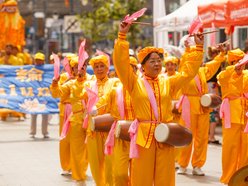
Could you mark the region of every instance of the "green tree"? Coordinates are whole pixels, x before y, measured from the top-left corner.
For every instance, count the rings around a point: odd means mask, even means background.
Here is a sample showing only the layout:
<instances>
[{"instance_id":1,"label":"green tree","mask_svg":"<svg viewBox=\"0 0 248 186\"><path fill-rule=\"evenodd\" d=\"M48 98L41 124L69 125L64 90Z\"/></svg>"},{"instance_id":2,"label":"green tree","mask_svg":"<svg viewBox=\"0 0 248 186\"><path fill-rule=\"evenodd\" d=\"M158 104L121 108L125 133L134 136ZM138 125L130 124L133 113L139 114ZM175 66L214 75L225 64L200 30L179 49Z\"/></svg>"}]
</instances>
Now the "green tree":
<instances>
[{"instance_id":1,"label":"green tree","mask_svg":"<svg viewBox=\"0 0 248 186\"><path fill-rule=\"evenodd\" d=\"M88 6L88 11L82 12L79 17L81 24L82 31L85 37L90 39L92 43L96 43L105 40L113 41L117 36L119 21L125 17L128 13L131 14L140 9L145 7L147 4L146 0L91 0ZM147 44L151 42L150 38L146 39L142 37L143 33L143 26L141 25L133 24L130 29L130 32L128 36L134 46L137 45L143 45ZM147 16L147 11L145 15L138 19L141 21L150 18L150 16Z\"/></svg>"}]
</instances>

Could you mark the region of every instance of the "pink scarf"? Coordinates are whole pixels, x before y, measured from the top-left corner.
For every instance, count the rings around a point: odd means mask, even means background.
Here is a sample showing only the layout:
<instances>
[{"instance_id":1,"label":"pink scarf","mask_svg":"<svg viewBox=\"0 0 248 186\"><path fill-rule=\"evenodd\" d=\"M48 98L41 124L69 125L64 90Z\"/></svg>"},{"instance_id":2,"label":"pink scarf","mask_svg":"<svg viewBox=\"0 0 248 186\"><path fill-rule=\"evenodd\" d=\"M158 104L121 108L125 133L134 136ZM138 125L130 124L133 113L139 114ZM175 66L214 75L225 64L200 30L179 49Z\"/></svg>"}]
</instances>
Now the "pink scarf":
<instances>
[{"instance_id":1,"label":"pink scarf","mask_svg":"<svg viewBox=\"0 0 248 186\"><path fill-rule=\"evenodd\" d=\"M177 104L176 103L176 107L178 110L181 104L182 106L182 118L184 121L187 128L190 128L191 119L190 116L190 102L187 96L186 95L182 95L179 100Z\"/></svg>"},{"instance_id":2,"label":"pink scarf","mask_svg":"<svg viewBox=\"0 0 248 186\"><path fill-rule=\"evenodd\" d=\"M107 139L105 143L105 154L109 155L112 154L114 145L114 139L115 141L114 135L116 127L117 121L117 119L112 125L108 135ZM116 90L117 96L117 100L118 110L120 114L121 119L124 119L125 114L124 111L124 106L123 91L122 87L118 87Z\"/></svg>"},{"instance_id":3,"label":"pink scarf","mask_svg":"<svg viewBox=\"0 0 248 186\"><path fill-rule=\"evenodd\" d=\"M139 157L138 146L136 143L137 137L137 133L139 125L139 121L136 119L131 125L128 132L130 133L130 140L131 138L130 145L130 158L137 158ZM154 93L150 85L146 79L144 78L143 78L146 91L148 95L149 100L155 116L155 117L158 122L158 114L157 103L155 98Z\"/></svg>"},{"instance_id":4,"label":"pink scarf","mask_svg":"<svg viewBox=\"0 0 248 186\"><path fill-rule=\"evenodd\" d=\"M67 136L70 126L70 120L69 122L71 115L72 117L72 108L71 104L65 104L64 119L62 131L61 133L60 140L62 140Z\"/></svg>"},{"instance_id":5,"label":"pink scarf","mask_svg":"<svg viewBox=\"0 0 248 186\"><path fill-rule=\"evenodd\" d=\"M225 126L225 128L231 128L231 122L230 109L230 105L229 100L228 98L224 98L220 107L220 118L224 118Z\"/></svg>"}]
</instances>

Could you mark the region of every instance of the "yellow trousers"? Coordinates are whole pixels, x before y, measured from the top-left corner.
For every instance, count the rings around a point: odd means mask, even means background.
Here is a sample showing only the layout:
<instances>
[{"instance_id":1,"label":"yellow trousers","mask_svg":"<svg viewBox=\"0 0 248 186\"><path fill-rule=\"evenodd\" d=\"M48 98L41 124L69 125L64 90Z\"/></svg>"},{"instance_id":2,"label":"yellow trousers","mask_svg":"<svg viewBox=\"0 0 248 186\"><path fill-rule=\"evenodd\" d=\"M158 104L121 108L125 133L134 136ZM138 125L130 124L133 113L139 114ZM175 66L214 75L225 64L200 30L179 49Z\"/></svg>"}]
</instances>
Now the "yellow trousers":
<instances>
[{"instance_id":1,"label":"yellow trousers","mask_svg":"<svg viewBox=\"0 0 248 186\"><path fill-rule=\"evenodd\" d=\"M243 132L245 128L245 125L231 123L231 128L227 129L223 126L222 128L223 132L223 136L222 155L222 175L220 179L222 183L228 184L229 181L232 175L239 169L247 165L248 165L248 135Z\"/></svg>"},{"instance_id":2,"label":"yellow trousers","mask_svg":"<svg viewBox=\"0 0 248 186\"><path fill-rule=\"evenodd\" d=\"M178 163L181 167L185 168L188 166L190 159L192 151L192 144L194 145L194 148L191 162L192 166L192 167L196 167L200 168L205 164L206 160L208 143L209 120L209 113L205 114L191 114L191 122L190 129L192 133L193 137L192 142L190 145L181 149L181 154L179 160L178 158ZM181 120L180 123L182 122L184 126L184 124Z\"/></svg>"},{"instance_id":3,"label":"yellow trousers","mask_svg":"<svg viewBox=\"0 0 248 186\"><path fill-rule=\"evenodd\" d=\"M113 184L113 174L112 176L113 168L113 155L111 155L105 156L104 151L104 145L107 138L108 133L96 132L92 132L92 135L88 136L87 141L88 158L89 158L90 167L93 178L97 186L112 186Z\"/></svg>"},{"instance_id":4,"label":"yellow trousers","mask_svg":"<svg viewBox=\"0 0 248 186\"><path fill-rule=\"evenodd\" d=\"M130 143L126 141L119 139L116 138L115 140L114 151L113 156L114 154L114 164L113 162L114 168L113 174L114 180L114 185L117 186L128 186L130 181L129 178L129 168L130 162L129 153Z\"/></svg>"},{"instance_id":5,"label":"yellow trousers","mask_svg":"<svg viewBox=\"0 0 248 186\"><path fill-rule=\"evenodd\" d=\"M138 145L139 149L139 157L131 160L131 185L134 186L174 186L175 184L175 166L174 147L168 145L155 142L154 138L153 141L150 147L151 148L144 148Z\"/></svg>"},{"instance_id":6,"label":"yellow trousers","mask_svg":"<svg viewBox=\"0 0 248 186\"><path fill-rule=\"evenodd\" d=\"M70 129L66 137L66 139L65 137L62 141L61 139L59 143L59 148L60 162L62 170L70 171L71 170L70 161ZM62 116L64 115L60 116L60 123L59 130L59 134L60 136L63 128L64 119L64 116Z\"/></svg>"},{"instance_id":7,"label":"yellow trousers","mask_svg":"<svg viewBox=\"0 0 248 186\"><path fill-rule=\"evenodd\" d=\"M82 181L84 181L86 178L86 173L88 166L87 150L85 142L86 134L86 130L82 128L82 121L80 124L79 122L77 123L71 122L70 131L70 150L71 156L70 154L71 159L71 163L72 177L73 180Z\"/></svg>"},{"instance_id":8,"label":"yellow trousers","mask_svg":"<svg viewBox=\"0 0 248 186\"><path fill-rule=\"evenodd\" d=\"M181 154L181 149L183 148L175 148L175 162L178 162L179 159ZM173 121L171 122L174 122L178 124L180 124L180 120L181 114L173 114Z\"/></svg>"}]
</instances>

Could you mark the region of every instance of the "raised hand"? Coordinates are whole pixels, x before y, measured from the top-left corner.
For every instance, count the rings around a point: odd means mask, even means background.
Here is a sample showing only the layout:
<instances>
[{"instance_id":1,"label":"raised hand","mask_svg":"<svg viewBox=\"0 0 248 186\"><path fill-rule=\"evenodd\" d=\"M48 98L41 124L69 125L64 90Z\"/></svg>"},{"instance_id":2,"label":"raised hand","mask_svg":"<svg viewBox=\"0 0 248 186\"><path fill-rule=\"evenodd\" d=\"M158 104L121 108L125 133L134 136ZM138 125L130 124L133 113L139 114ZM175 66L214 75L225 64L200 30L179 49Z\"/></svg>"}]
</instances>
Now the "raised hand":
<instances>
[{"instance_id":1,"label":"raised hand","mask_svg":"<svg viewBox=\"0 0 248 186\"><path fill-rule=\"evenodd\" d=\"M194 38L196 45L204 45L204 35L201 33L196 33L198 34L194 34Z\"/></svg>"},{"instance_id":2,"label":"raised hand","mask_svg":"<svg viewBox=\"0 0 248 186\"><path fill-rule=\"evenodd\" d=\"M119 26L119 32L127 34L125 33L129 33L128 32L130 28L131 24L125 22L121 22Z\"/></svg>"}]
</instances>

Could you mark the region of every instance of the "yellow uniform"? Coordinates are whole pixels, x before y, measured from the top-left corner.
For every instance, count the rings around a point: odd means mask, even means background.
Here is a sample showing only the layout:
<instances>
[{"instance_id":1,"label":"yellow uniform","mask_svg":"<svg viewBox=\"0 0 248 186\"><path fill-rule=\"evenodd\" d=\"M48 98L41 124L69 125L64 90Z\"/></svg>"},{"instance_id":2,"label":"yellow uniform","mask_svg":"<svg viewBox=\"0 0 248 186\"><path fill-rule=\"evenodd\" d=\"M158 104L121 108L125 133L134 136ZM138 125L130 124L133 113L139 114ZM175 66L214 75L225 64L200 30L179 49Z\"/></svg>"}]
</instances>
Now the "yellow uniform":
<instances>
[{"instance_id":1,"label":"yellow uniform","mask_svg":"<svg viewBox=\"0 0 248 186\"><path fill-rule=\"evenodd\" d=\"M208 138L209 122L209 118L210 108L202 107L200 103L200 99L202 95L208 93L207 80L211 79L211 78L217 71L220 65L225 59L224 53L222 53L217 56L211 61L205 64L205 66L200 68L196 77L187 84L182 88L182 94L188 98L190 105L190 120L190 126L187 126L186 121L181 117L180 123L189 127L192 132L193 138L194 149L192 157L192 166L194 167L201 168L204 164L206 160L207 150ZM178 161L179 165L183 168L186 168L188 165L190 160L192 149L192 144L182 149L180 157ZM201 86L197 85L197 80L200 85ZM187 56L184 60L187 60Z\"/></svg>"},{"instance_id":2,"label":"yellow uniform","mask_svg":"<svg viewBox=\"0 0 248 186\"><path fill-rule=\"evenodd\" d=\"M84 97L84 85L85 79L81 79L71 80L60 86L57 84L52 84L50 88L51 91L54 96L57 97L65 98L65 101L68 97L72 107L72 115L70 119L70 135L68 136L69 140L70 148L70 165L72 173L72 178L78 181L82 181L86 179L86 172L88 165L87 155L87 151L85 142L86 134L86 130L82 128L82 125L84 117L85 106L83 103L87 97Z\"/></svg>"},{"instance_id":3,"label":"yellow uniform","mask_svg":"<svg viewBox=\"0 0 248 186\"><path fill-rule=\"evenodd\" d=\"M11 56L8 56L7 62L5 62L5 57L4 55L1 59L0 57L0 64L7 65L11 65L15 66L22 65L22 61L17 57L13 55L9 55Z\"/></svg>"},{"instance_id":4,"label":"yellow uniform","mask_svg":"<svg viewBox=\"0 0 248 186\"><path fill-rule=\"evenodd\" d=\"M227 184L234 173L239 169L244 166L248 165L248 155L247 157L248 149L248 134L244 133L245 125L247 121L247 117L245 115L248 110L248 97L244 94L248 92L248 71L244 69L241 75L237 75L235 71L235 66L229 66L217 76L218 82L221 87L223 101L225 98L229 100L230 108L230 117L231 127L226 129L225 125L225 121L223 118L223 135L222 158L222 175L220 179L221 182Z\"/></svg>"},{"instance_id":5,"label":"yellow uniform","mask_svg":"<svg viewBox=\"0 0 248 186\"><path fill-rule=\"evenodd\" d=\"M99 132L90 132L87 138L87 144L88 156L92 175L97 186L113 185L112 168L112 156L105 156L104 153L104 145L107 137L107 133ZM98 79L95 81L91 81L89 86L94 90L92 91L97 91L98 95L99 98L111 91L111 90L116 84L119 80L116 78L110 78L110 80L107 76L102 80ZM103 114L107 113L103 111L103 112L98 114Z\"/></svg>"},{"instance_id":6,"label":"yellow uniform","mask_svg":"<svg viewBox=\"0 0 248 186\"><path fill-rule=\"evenodd\" d=\"M123 85L128 91L131 97L134 108L134 113L139 123L137 134L136 144L138 145L139 154L139 158L132 159L131 172L131 185L137 186L150 185L160 186L162 185L171 186L175 185L174 148L169 145L156 142L154 138L154 134L155 128L158 122L166 123L172 121L173 117L171 110L172 95L176 93L181 87L195 76L201 63L203 57L202 46L199 47L199 51L193 52L189 57L183 72L175 76L168 79L160 76L154 79L147 77L145 77L153 90L157 105L158 113L158 121L156 121L154 113L149 100L143 79L136 76L133 72L129 64L129 43L125 40L125 36L122 32L119 36L115 45L113 57L116 71Z\"/></svg>"},{"instance_id":7,"label":"yellow uniform","mask_svg":"<svg viewBox=\"0 0 248 186\"><path fill-rule=\"evenodd\" d=\"M67 137L62 140L60 140L59 145L59 151L61 168L66 171L70 171L71 170L70 163L70 132L68 132ZM60 98L59 109L60 126L59 127L59 135L61 135L62 130L64 122L64 117L65 109L67 104L70 104L70 97L67 96L62 94ZM69 76L67 73L64 73L60 75L60 79L58 83L59 86L61 86L68 80ZM50 87L52 94L53 97L55 97L59 96L57 92L52 90L53 88L52 84Z\"/></svg>"},{"instance_id":8,"label":"yellow uniform","mask_svg":"<svg viewBox=\"0 0 248 186\"><path fill-rule=\"evenodd\" d=\"M96 106L100 107L103 105L107 104L106 110L117 120L127 120L132 121L136 118L134 118L134 114L133 107L131 102L131 98L127 90L125 90L122 86L118 86L117 88L112 89L112 91L99 100L99 101ZM116 138L114 144L114 153L113 151L114 159L114 172L113 170L114 184L116 186L125 186L129 185L129 175L128 173L130 161L129 155L129 151L130 143L126 141ZM120 95L121 96L123 101L124 102L120 103L117 101ZM123 116L121 116L120 112L119 107L122 107L123 111Z\"/></svg>"}]
</instances>

